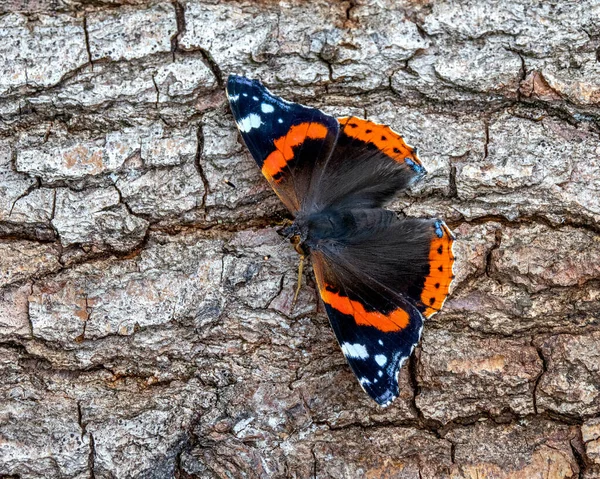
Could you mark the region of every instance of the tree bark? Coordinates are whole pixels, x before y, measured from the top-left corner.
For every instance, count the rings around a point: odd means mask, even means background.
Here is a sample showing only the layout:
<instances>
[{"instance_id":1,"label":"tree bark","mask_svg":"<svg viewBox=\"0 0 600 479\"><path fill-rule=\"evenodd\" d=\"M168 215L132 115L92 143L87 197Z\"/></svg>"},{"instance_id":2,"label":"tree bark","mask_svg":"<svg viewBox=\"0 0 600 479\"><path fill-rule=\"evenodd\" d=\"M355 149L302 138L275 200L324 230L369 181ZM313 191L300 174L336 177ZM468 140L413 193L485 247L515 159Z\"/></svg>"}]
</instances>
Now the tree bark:
<instances>
[{"instance_id":1,"label":"tree bark","mask_svg":"<svg viewBox=\"0 0 600 479\"><path fill-rule=\"evenodd\" d=\"M0 476L26 478L341 478L476 478L600 478L600 7L597 0L540 2L536 0L418 0L282 1L9 0L0 5ZM342 116L353 114L390 125L418 150L429 175L390 206L407 216L444 218L457 235L454 289L443 311L426 322L420 347L400 373L401 397L382 410L363 392L342 357L308 271L296 308L291 308L299 256L276 232L288 216L241 143L226 102L223 83L229 72L259 78L278 95Z\"/></svg>"}]
</instances>

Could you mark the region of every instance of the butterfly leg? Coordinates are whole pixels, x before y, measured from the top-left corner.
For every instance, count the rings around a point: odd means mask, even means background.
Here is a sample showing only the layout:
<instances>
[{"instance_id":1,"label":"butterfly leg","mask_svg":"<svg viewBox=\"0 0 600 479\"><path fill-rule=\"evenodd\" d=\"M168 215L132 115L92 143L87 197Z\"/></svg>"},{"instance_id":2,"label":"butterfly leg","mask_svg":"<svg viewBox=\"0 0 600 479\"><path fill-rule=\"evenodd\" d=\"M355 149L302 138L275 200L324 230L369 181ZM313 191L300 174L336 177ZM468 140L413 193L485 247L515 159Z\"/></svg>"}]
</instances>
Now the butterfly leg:
<instances>
[{"instance_id":1,"label":"butterfly leg","mask_svg":"<svg viewBox=\"0 0 600 479\"><path fill-rule=\"evenodd\" d=\"M298 295L301 288L302 280L303 268L305 257L304 253L300 257L300 261L298 271L298 277L297 286L291 306L292 311L294 307L297 300Z\"/></svg>"}]
</instances>

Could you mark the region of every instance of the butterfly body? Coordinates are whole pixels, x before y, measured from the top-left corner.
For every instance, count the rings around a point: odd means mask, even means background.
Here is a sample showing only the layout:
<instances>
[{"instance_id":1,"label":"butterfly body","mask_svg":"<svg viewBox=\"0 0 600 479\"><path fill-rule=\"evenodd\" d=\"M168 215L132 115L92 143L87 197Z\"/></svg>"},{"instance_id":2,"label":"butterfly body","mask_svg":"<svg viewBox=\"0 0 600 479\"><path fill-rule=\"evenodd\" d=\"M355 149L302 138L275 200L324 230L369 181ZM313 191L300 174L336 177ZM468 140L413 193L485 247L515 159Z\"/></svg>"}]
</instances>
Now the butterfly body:
<instances>
[{"instance_id":1,"label":"butterfly body","mask_svg":"<svg viewBox=\"0 0 600 479\"><path fill-rule=\"evenodd\" d=\"M379 209L364 209L348 210L332 208L298 216L290 227L284 229L282 233L287 237L297 236L299 245L307 254L312 250L321 250L338 246L343 246L364 236L369 235L378 230L387 228L395 218L395 214L389 210Z\"/></svg>"},{"instance_id":2,"label":"butterfly body","mask_svg":"<svg viewBox=\"0 0 600 479\"><path fill-rule=\"evenodd\" d=\"M331 324L345 356L364 390L379 404L388 405L398 394L398 370L419 341L424 320L441 309L453 277L453 235L442 220L402 219L383 207L394 195L426 174L415 150L389 127L353 117L336 119L316 109L289 102L273 95L258 81L230 75L227 91L232 111L242 138L271 186L295 218L293 224L283 230L283 234L292 238L298 252L311 257L317 285Z\"/></svg>"}]
</instances>

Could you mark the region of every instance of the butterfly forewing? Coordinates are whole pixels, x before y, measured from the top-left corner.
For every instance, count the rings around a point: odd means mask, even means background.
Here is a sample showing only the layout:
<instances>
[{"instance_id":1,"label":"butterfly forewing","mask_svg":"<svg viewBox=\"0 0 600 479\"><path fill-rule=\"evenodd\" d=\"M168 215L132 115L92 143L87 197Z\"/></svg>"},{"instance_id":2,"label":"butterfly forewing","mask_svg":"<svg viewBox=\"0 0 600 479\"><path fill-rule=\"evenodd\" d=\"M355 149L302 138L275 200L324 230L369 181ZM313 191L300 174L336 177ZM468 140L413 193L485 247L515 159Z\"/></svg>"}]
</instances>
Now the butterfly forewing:
<instances>
[{"instance_id":1,"label":"butterfly forewing","mask_svg":"<svg viewBox=\"0 0 600 479\"><path fill-rule=\"evenodd\" d=\"M331 154L338 136L339 124L337 120L317 109L286 101L270 93L260 82L237 76L230 76L228 80L227 91L229 101L237 126L246 145L266 178L288 209L294 213L302 209L310 185L313 169L321 163L325 163Z\"/></svg>"},{"instance_id":2,"label":"butterfly forewing","mask_svg":"<svg viewBox=\"0 0 600 479\"><path fill-rule=\"evenodd\" d=\"M368 277L357 278L351 270L344 267L335 257L328 257L326 252L314 252L312 259L317 284L332 326L345 357L355 374L362 388L379 404L385 406L398 396L398 373L401 366L410 355L418 342L422 331L423 318L418 309L401 295Z\"/></svg>"},{"instance_id":3,"label":"butterfly forewing","mask_svg":"<svg viewBox=\"0 0 600 479\"><path fill-rule=\"evenodd\" d=\"M417 154L415 149L405 143L401 136L386 126L354 117L339 118L340 131L335 148L323 171L312 176L319 179L311 184L310 196L313 203L322 207L353 208L370 208L381 207L399 191L404 189L426 173Z\"/></svg>"}]
</instances>

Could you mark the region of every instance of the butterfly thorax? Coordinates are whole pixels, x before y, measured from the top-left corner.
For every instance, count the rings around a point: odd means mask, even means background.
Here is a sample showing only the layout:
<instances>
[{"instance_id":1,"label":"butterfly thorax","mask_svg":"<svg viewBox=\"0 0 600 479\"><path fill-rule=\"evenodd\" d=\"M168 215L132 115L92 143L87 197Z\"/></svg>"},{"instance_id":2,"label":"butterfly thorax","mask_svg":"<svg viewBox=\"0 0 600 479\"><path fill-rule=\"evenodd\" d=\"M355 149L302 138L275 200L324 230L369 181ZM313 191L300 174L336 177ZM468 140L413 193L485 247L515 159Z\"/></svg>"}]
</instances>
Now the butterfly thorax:
<instances>
[{"instance_id":1,"label":"butterfly thorax","mask_svg":"<svg viewBox=\"0 0 600 479\"><path fill-rule=\"evenodd\" d=\"M334 208L330 208L313 213L307 214L300 213L296 218L293 224L282 231L292 242L301 254L306 254L327 244L343 242L348 236L355 234L357 230L361 229L363 225L364 214L358 211L348 210L339 210Z\"/></svg>"}]
</instances>

